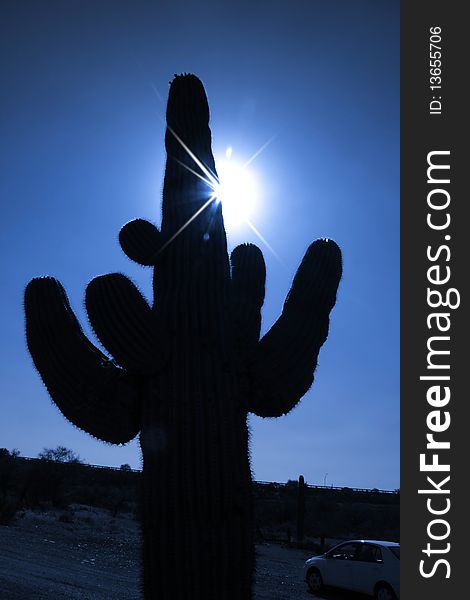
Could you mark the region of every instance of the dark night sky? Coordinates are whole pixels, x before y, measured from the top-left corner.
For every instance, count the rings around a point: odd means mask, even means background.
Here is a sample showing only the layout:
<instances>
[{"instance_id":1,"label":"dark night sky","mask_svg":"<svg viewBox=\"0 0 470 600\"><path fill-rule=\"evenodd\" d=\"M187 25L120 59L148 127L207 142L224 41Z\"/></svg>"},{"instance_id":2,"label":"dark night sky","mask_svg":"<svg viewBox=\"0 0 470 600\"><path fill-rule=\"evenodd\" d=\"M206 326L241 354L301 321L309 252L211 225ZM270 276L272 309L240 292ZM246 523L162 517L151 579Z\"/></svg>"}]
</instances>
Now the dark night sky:
<instances>
[{"instance_id":1,"label":"dark night sky","mask_svg":"<svg viewBox=\"0 0 470 600\"><path fill-rule=\"evenodd\" d=\"M267 265L267 292L263 315L263 332L276 320L296 269L310 241L319 237L333 237L343 249L344 271L328 339L320 354L315 385L291 414L276 421L250 417L253 473L256 479L284 481L303 473L308 483L394 489L399 487L399 7L398 1L276 1L238 2L51 1L35 2L2 2L0 17L1 75L0 126L2 233L0 240L2 295L0 359L0 446L19 449L23 455L34 456L45 446L66 445L89 463L140 466L138 442L119 448L101 444L68 424L49 399L26 350L22 301L24 286L33 276L49 274L60 279L86 332L91 334L82 305L87 281L102 273L120 271L130 276L151 299L151 271L130 262L121 251L116 237L122 225L136 216L159 222L165 156L163 118L169 80L177 72L193 72L203 80L209 98L215 157L223 160L226 147L233 147L233 160L245 161L274 136L250 167L258 183L258 207L251 220L273 248L277 258L249 227L226 224L230 249L242 241L256 242L263 250Z\"/></svg>"}]
</instances>

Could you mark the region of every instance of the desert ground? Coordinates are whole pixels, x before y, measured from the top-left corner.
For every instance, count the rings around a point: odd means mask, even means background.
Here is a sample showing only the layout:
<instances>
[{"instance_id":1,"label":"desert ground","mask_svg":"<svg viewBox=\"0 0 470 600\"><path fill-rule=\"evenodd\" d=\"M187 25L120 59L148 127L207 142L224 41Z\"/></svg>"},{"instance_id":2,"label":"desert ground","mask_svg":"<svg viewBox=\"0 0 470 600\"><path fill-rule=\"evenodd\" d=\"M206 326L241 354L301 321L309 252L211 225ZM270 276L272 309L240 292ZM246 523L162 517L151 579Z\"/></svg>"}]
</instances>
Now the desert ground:
<instances>
[{"instance_id":1,"label":"desert ground","mask_svg":"<svg viewBox=\"0 0 470 600\"><path fill-rule=\"evenodd\" d=\"M9 526L0 526L0 600L140 600L139 579L140 536L138 526L132 515L120 515L112 517L108 511L82 506L74 506L66 511L24 512ZM285 547L278 544L261 544L256 546L257 564L253 600L313 600L318 597L326 600L359 600L361 596L348 594L329 589L319 597L309 592L302 576L302 567L305 559L312 555L308 551Z\"/></svg>"}]
</instances>

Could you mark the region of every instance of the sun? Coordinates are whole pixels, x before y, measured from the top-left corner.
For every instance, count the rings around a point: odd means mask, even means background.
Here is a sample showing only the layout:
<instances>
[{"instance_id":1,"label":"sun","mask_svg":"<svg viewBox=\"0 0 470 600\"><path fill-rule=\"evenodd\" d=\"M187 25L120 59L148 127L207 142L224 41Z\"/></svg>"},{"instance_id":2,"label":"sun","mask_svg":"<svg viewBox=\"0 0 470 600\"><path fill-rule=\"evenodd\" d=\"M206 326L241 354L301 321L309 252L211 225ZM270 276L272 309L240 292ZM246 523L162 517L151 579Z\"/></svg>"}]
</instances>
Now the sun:
<instances>
[{"instance_id":1,"label":"sun","mask_svg":"<svg viewBox=\"0 0 470 600\"><path fill-rule=\"evenodd\" d=\"M259 189L257 180L252 172L247 168L260 153L276 138L275 134L266 142L245 162L241 164L231 158L233 153L231 146L227 147L225 154L225 159L217 160L218 177L213 173L192 151L167 123L167 128L186 152L201 172L196 171L192 167L177 159L180 165L205 183L212 192L206 202L165 242L160 251L173 242L176 237L193 222L195 218L215 202L221 204L225 223L230 228L245 223L267 247L278 260L281 260L274 249L254 224L251 218L255 212L259 212Z\"/></svg>"},{"instance_id":2,"label":"sun","mask_svg":"<svg viewBox=\"0 0 470 600\"><path fill-rule=\"evenodd\" d=\"M222 202L222 207L224 221L228 227L239 227L248 221L254 216L259 204L259 185L254 173L241 163L232 158L232 148L228 147L225 153L225 158L217 160L217 166L218 178L219 182L215 187L214 194L217 202Z\"/></svg>"}]
</instances>

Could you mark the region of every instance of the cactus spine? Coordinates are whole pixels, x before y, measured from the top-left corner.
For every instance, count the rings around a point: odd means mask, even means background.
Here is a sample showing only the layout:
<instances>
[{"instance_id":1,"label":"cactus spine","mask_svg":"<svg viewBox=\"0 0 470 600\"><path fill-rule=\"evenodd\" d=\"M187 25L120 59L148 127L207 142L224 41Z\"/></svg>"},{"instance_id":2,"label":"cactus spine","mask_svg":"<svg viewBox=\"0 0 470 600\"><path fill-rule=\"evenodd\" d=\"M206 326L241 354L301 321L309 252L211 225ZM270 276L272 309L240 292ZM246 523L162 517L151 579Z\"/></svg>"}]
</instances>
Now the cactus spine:
<instances>
[{"instance_id":1,"label":"cactus spine","mask_svg":"<svg viewBox=\"0 0 470 600\"><path fill-rule=\"evenodd\" d=\"M85 338L60 282L50 277L32 279L25 291L27 341L33 360L54 402L70 422L101 440L124 444L139 434L143 458L143 589L145 600L190 599L247 600L251 597L253 562L251 479L248 450L247 412L263 416L277 416L287 413L311 386L319 349L327 337L329 317L341 273L340 251L333 241L319 240L310 246L297 273L280 318L260 342L261 307L264 299L265 267L261 250L250 244L236 247L229 260L221 205L214 201L203 210L212 190L193 172L200 172L178 140L182 141L214 173L208 105L202 82L191 74L174 78L169 93L165 142L167 153L161 230L140 218L125 225L118 238L125 253L136 262L154 267L154 302L151 308L134 285L121 273L96 277L86 288L86 309L95 332L112 357L111 361Z\"/></svg>"}]
</instances>

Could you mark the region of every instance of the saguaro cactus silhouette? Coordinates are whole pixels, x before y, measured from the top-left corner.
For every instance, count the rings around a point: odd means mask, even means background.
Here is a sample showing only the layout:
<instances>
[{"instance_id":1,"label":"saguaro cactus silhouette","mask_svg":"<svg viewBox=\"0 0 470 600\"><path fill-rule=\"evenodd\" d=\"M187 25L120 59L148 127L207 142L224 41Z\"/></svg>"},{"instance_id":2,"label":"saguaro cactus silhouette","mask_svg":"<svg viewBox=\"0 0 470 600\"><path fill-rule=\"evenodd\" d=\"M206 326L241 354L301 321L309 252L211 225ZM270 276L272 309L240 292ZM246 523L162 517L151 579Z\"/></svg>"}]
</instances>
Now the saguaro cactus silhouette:
<instances>
[{"instance_id":1,"label":"saguaro cactus silhouette","mask_svg":"<svg viewBox=\"0 0 470 600\"><path fill-rule=\"evenodd\" d=\"M85 338L61 284L50 276L31 280L25 293L27 343L35 364L51 396L67 420L101 440L117 444L128 442L139 434L143 458L143 588L145 599L249 600L254 562L247 413L276 418L290 411L312 384L318 353L327 336L330 311L334 304L341 271L341 255L334 241L316 240L308 249L295 277L280 318L259 342L266 267L260 250L250 243L236 247L229 260L221 204L211 199L212 191L202 178L201 163L216 175L211 146L208 103L202 83L194 75L180 75L171 82L168 101L166 138L167 162L164 182L161 232L147 221L137 219L124 226L118 238L125 253L140 264L154 267L154 302L151 308L134 285L122 274L103 275L91 281L86 290L86 307L93 329L113 359L107 357Z\"/></svg>"}]
</instances>

